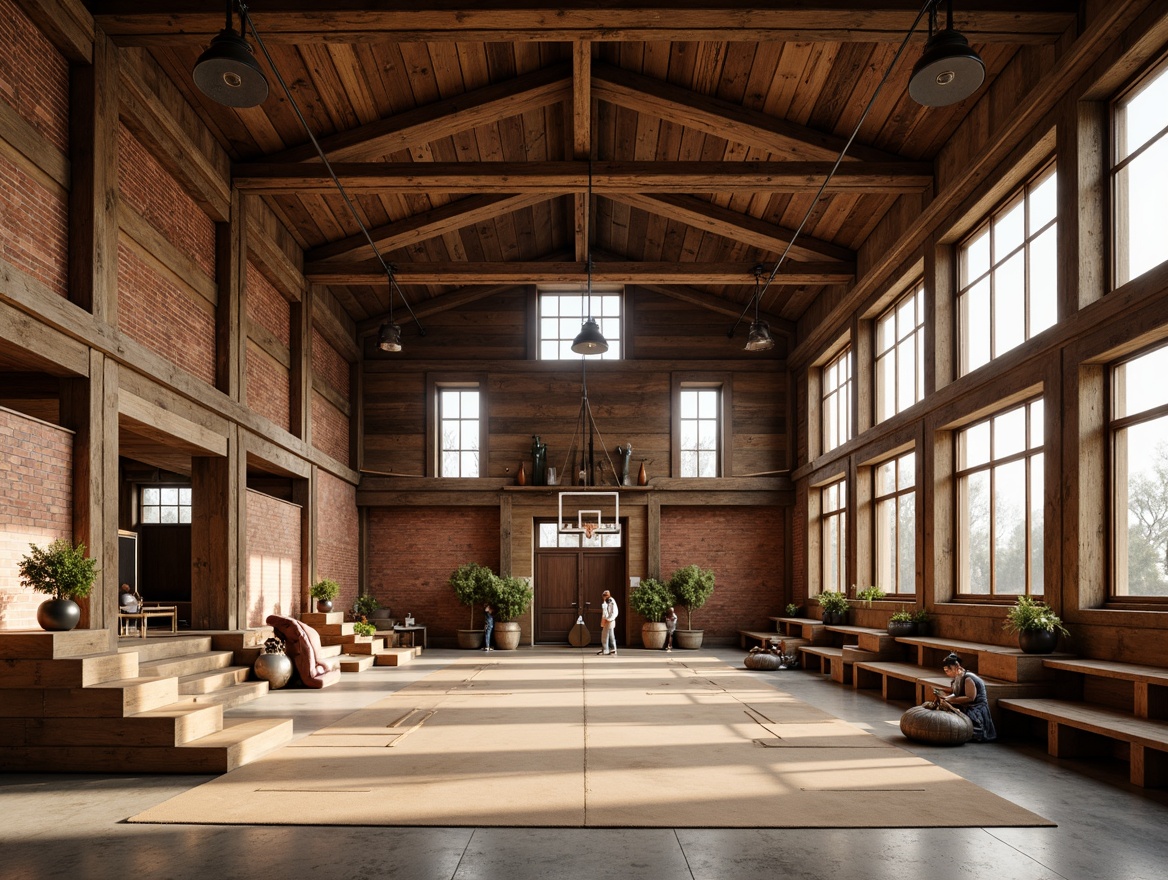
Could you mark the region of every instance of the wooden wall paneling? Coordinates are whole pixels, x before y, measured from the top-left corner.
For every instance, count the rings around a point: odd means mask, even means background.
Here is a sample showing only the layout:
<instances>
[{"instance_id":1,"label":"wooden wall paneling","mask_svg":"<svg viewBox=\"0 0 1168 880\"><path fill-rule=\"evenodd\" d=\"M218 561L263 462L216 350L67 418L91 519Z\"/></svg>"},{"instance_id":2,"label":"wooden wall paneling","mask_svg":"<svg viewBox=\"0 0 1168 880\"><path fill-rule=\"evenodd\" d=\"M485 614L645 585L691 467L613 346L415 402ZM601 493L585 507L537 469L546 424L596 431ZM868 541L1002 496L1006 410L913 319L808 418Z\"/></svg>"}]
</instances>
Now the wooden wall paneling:
<instances>
[{"instance_id":1,"label":"wooden wall paneling","mask_svg":"<svg viewBox=\"0 0 1168 880\"><path fill-rule=\"evenodd\" d=\"M339 306L329 290L317 288L314 292L312 315L312 324L337 351L346 360L352 364L361 360L361 350L355 339L356 329L352 321Z\"/></svg>"},{"instance_id":2,"label":"wooden wall paneling","mask_svg":"<svg viewBox=\"0 0 1168 880\"><path fill-rule=\"evenodd\" d=\"M62 54L73 64L89 65L93 58L95 41L104 39L104 35L99 32L95 33L94 23L90 13L79 0L18 0L18 5Z\"/></svg>"},{"instance_id":3,"label":"wooden wall paneling","mask_svg":"<svg viewBox=\"0 0 1168 880\"><path fill-rule=\"evenodd\" d=\"M1109 103L1100 101L1075 101L1067 99L1059 120L1057 165L1058 187L1058 317L1063 321L1085 306L1103 297L1111 286L1111 241L1103 231L1112 228L1108 212L1110 184L1108 171L1110 132ZM1121 218L1115 217L1113 222L1118 225Z\"/></svg>"},{"instance_id":4,"label":"wooden wall paneling","mask_svg":"<svg viewBox=\"0 0 1168 880\"><path fill-rule=\"evenodd\" d=\"M262 273L290 301L300 301L305 284L302 271L303 263L303 252L268 205L260 199L248 198L246 216L250 226L247 237L249 253Z\"/></svg>"},{"instance_id":5,"label":"wooden wall paneling","mask_svg":"<svg viewBox=\"0 0 1168 880\"><path fill-rule=\"evenodd\" d=\"M875 362L874 321L862 320L857 315L853 317L851 332L853 365L851 406L852 412L853 435L858 437L873 426L875 417L875 389L874 385L875 373L873 366Z\"/></svg>"},{"instance_id":6,"label":"wooden wall paneling","mask_svg":"<svg viewBox=\"0 0 1168 880\"><path fill-rule=\"evenodd\" d=\"M118 56L113 44L98 33L93 46L93 64L73 66L70 75L70 147L71 179L69 203L69 263L70 299L105 324L117 327L118 163Z\"/></svg>"},{"instance_id":7,"label":"wooden wall paneling","mask_svg":"<svg viewBox=\"0 0 1168 880\"><path fill-rule=\"evenodd\" d=\"M239 622L237 605L240 519L239 505L245 503L246 457L241 452L237 428L232 424L228 429L228 455L220 457L193 457L192 462L192 533L192 629L235 629Z\"/></svg>"}]
</instances>

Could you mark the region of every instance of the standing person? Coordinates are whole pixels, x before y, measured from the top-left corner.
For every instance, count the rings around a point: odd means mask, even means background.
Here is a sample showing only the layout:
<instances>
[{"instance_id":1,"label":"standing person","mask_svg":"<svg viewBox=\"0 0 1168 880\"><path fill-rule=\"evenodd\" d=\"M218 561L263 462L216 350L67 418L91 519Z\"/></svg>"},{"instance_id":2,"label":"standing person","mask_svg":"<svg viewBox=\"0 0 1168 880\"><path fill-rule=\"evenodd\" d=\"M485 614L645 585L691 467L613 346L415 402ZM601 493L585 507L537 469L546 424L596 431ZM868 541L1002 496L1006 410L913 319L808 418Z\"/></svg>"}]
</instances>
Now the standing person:
<instances>
[{"instance_id":1,"label":"standing person","mask_svg":"<svg viewBox=\"0 0 1168 880\"><path fill-rule=\"evenodd\" d=\"M974 733L973 738L975 742L989 742L996 739L996 731L991 716L984 682L979 676L964 669L959 655L950 653L942 660L944 673L952 678L951 694L938 694L938 697L961 711L972 720Z\"/></svg>"},{"instance_id":2,"label":"standing person","mask_svg":"<svg viewBox=\"0 0 1168 880\"><path fill-rule=\"evenodd\" d=\"M677 625L678 620L678 616L675 611L674 607L670 606L664 617L664 622L666 625L666 639L664 651L671 652L672 648L672 642Z\"/></svg>"},{"instance_id":3,"label":"standing person","mask_svg":"<svg viewBox=\"0 0 1168 880\"><path fill-rule=\"evenodd\" d=\"M602 595L601 619L602 649L598 654L609 655L611 646L611 654L616 657L617 651L615 636L615 623L619 613L616 603L612 597L610 591L605 590Z\"/></svg>"},{"instance_id":4,"label":"standing person","mask_svg":"<svg viewBox=\"0 0 1168 880\"><path fill-rule=\"evenodd\" d=\"M491 651L491 641L494 625L493 607L489 604L484 604L484 615L485 619L484 626L484 651Z\"/></svg>"}]
</instances>

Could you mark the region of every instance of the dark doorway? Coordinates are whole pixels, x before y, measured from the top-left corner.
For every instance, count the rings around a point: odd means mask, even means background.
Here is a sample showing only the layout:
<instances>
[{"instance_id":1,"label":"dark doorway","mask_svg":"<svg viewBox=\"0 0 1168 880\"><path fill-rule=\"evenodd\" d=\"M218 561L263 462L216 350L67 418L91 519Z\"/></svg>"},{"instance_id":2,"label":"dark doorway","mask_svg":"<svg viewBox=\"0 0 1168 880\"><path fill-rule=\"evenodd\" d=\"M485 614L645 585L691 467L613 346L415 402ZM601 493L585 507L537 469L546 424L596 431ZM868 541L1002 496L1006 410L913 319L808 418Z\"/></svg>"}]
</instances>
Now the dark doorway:
<instances>
[{"instance_id":1,"label":"dark doorway","mask_svg":"<svg viewBox=\"0 0 1168 880\"><path fill-rule=\"evenodd\" d=\"M623 622L628 611L626 604L626 568L625 547L536 547L534 565L535 583L536 641L543 643L568 643L568 633L581 615L589 630L592 644L600 643L600 604L602 591L609 590L618 604L620 615L617 622L616 637L618 645L625 645Z\"/></svg>"}]
</instances>

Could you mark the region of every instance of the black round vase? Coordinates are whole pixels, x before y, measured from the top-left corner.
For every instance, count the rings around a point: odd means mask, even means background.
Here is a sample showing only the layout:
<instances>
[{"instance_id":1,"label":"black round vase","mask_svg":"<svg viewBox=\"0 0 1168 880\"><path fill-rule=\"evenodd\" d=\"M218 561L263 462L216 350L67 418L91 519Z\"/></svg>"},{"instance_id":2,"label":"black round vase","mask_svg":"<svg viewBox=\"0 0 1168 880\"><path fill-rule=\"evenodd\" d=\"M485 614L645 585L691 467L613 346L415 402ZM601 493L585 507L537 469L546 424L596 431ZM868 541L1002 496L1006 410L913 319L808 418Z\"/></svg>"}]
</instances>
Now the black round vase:
<instances>
[{"instance_id":1,"label":"black round vase","mask_svg":"<svg viewBox=\"0 0 1168 880\"><path fill-rule=\"evenodd\" d=\"M887 632L889 636L896 637L902 637L912 635L916 632L916 624L912 621L890 621L887 625Z\"/></svg>"},{"instance_id":2,"label":"black round vase","mask_svg":"<svg viewBox=\"0 0 1168 880\"><path fill-rule=\"evenodd\" d=\"M81 611L79 605L71 599L51 599L42 603L37 610L37 622L45 631L69 631L76 627L80 621Z\"/></svg>"},{"instance_id":3,"label":"black round vase","mask_svg":"<svg viewBox=\"0 0 1168 880\"><path fill-rule=\"evenodd\" d=\"M1045 654L1052 653L1057 646L1059 634L1056 630L1025 630L1018 633L1018 641L1020 649L1026 654Z\"/></svg>"},{"instance_id":4,"label":"black round vase","mask_svg":"<svg viewBox=\"0 0 1168 880\"><path fill-rule=\"evenodd\" d=\"M325 599L317 600L316 607L318 613L328 613L332 612L334 606L332 600Z\"/></svg>"}]
</instances>

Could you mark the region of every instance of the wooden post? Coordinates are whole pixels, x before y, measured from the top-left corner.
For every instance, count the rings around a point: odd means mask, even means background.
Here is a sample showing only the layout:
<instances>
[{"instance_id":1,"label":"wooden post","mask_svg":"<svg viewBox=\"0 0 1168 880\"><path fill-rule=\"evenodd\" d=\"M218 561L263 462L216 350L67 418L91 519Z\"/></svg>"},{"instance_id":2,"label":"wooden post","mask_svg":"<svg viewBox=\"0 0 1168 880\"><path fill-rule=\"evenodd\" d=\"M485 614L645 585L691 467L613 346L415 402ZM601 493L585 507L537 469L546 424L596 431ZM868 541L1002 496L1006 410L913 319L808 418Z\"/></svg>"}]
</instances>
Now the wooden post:
<instances>
[{"instance_id":1,"label":"wooden post","mask_svg":"<svg viewBox=\"0 0 1168 880\"><path fill-rule=\"evenodd\" d=\"M311 445L312 369L311 360L312 338L312 305L314 297L313 285L307 285L300 301L291 303L290 349L291 353L290 386L290 432L301 439L307 445Z\"/></svg>"},{"instance_id":2,"label":"wooden post","mask_svg":"<svg viewBox=\"0 0 1168 880\"><path fill-rule=\"evenodd\" d=\"M239 606L246 584L246 576L242 576L241 544L245 517L242 512L246 503L246 458L237 426L228 426L227 456L223 457L192 457L192 518L191 541L192 587L192 627L196 629L235 629L241 626Z\"/></svg>"},{"instance_id":3,"label":"wooden post","mask_svg":"<svg viewBox=\"0 0 1168 880\"><path fill-rule=\"evenodd\" d=\"M216 267L218 294L216 313L216 387L232 399L246 405L246 355L247 323L246 308L247 224L244 208L245 200L237 189L232 188L229 221L216 224Z\"/></svg>"}]
</instances>

